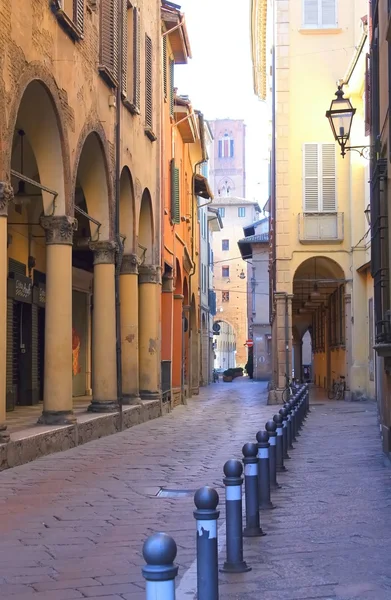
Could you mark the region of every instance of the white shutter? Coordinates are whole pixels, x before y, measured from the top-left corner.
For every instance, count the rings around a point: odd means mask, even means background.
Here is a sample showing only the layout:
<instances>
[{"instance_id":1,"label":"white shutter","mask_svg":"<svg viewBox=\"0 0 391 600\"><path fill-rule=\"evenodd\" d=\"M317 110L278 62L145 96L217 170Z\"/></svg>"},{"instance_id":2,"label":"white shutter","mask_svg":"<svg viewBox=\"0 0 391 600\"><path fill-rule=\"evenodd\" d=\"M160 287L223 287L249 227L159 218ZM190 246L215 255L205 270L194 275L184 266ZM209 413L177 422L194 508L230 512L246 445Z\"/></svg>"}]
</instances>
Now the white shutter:
<instances>
[{"instance_id":1,"label":"white shutter","mask_svg":"<svg viewBox=\"0 0 391 600\"><path fill-rule=\"evenodd\" d=\"M335 144L322 144L318 146L322 157L322 203L321 210L324 212L336 212L336 165Z\"/></svg>"},{"instance_id":2,"label":"white shutter","mask_svg":"<svg viewBox=\"0 0 391 600\"><path fill-rule=\"evenodd\" d=\"M319 203L320 198L319 189L320 187L319 182L319 168L318 145L317 143L306 143L303 148L304 176L304 212L317 212L320 210Z\"/></svg>"},{"instance_id":3,"label":"white shutter","mask_svg":"<svg viewBox=\"0 0 391 600\"><path fill-rule=\"evenodd\" d=\"M321 0L321 26L336 26L336 0Z\"/></svg>"},{"instance_id":4,"label":"white shutter","mask_svg":"<svg viewBox=\"0 0 391 600\"><path fill-rule=\"evenodd\" d=\"M304 4L304 25L309 26L318 26L319 22L319 0L303 0Z\"/></svg>"}]
</instances>

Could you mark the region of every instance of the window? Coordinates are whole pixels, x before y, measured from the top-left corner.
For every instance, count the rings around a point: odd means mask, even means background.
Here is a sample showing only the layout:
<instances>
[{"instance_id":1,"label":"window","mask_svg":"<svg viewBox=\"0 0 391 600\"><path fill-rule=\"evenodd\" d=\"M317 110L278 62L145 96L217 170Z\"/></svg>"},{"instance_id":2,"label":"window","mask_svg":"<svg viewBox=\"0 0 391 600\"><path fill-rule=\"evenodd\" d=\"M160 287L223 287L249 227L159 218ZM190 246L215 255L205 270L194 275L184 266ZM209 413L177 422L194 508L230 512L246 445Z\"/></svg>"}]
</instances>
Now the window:
<instances>
[{"instance_id":1,"label":"window","mask_svg":"<svg viewBox=\"0 0 391 600\"><path fill-rule=\"evenodd\" d=\"M336 200L336 169L335 144L328 144L308 143L304 145L303 154L304 186L304 212L308 213L315 212L336 212L337 205Z\"/></svg>"},{"instance_id":2,"label":"window","mask_svg":"<svg viewBox=\"0 0 391 600\"><path fill-rule=\"evenodd\" d=\"M219 158L233 158L234 154L234 140L229 137L228 133L226 133L218 142L218 154Z\"/></svg>"},{"instance_id":3,"label":"window","mask_svg":"<svg viewBox=\"0 0 391 600\"><path fill-rule=\"evenodd\" d=\"M111 87L116 87L118 83L118 60L119 56L118 47L118 2L115 0L101 0L101 20L100 43L100 60L99 71L101 75Z\"/></svg>"},{"instance_id":4,"label":"window","mask_svg":"<svg viewBox=\"0 0 391 600\"><path fill-rule=\"evenodd\" d=\"M162 61L163 83L163 92L165 102L167 100L168 92L168 87L167 66L167 36L163 36L162 57Z\"/></svg>"},{"instance_id":5,"label":"window","mask_svg":"<svg viewBox=\"0 0 391 600\"><path fill-rule=\"evenodd\" d=\"M224 239L223 241L222 239L222 250L224 251L228 251L229 249L229 241L228 239Z\"/></svg>"},{"instance_id":6,"label":"window","mask_svg":"<svg viewBox=\"0 0 391 600\"><path fill-rule=\"evenodd\" d=\"M156 137L153 133L153 57L152 40L146 33L145 38L145 132L147 136L151 141L155 141Z\"/></svg>"},{"instance_id":7,"label":"window","mask_svg":"<svg viewBox=\"0 0 391 600\"><path fill-rule=\"evenodd\" d=\"M303 9L303 23L305 27L312 28L335 28L337 24L336 11L336 0L303 0L304 4Z\"/></svg>"},{"instance_id":8,"label":"window","mask_svg":"<svg viewBox=\"0 0 391 600\"><path fill-rule=\"evenodd\" d=\"M84 0L52 0L52 4L54 12L60 24L73 39L78 40L83 37L84 27Z\"/></svg>"},{"instance_id":9,"label":"window","mask_svg":"<svg viewBox=\"0 0 391 600\"><path fill-rule=\"evenodd\" d=\"M229 291L223 291L222 294L222 302L229 302Z\"/></svg>"},{"instance_id":10,"label":"window","mask_svg":"<svg viewBox=\"0 0 391 600\"><path fill-rule=\"evenodd\" d=\"M245 207L239 207L238 210L238 217L245 217L246 210Z\"/></svg>"},{"instance_id":11,"label":"window","mask_svg":"<svg viewBox=\"0 0 391 600\"><path fill-rule=\"evenodd\" d=\"M229 266L223 266L222 269L222 277L227 277L228 279L229 275Z\"/></svg>"},{"instance_id":12,"label":"window","mask_svg":"<svg viewBox=\"0 0 391 600\"><path fill-rule=\"evenodd\" d=\"M180 190L179 173L179 169L175 165L175 161L173 158L170 162L171 188L171 221L174 223L180 223Z\"/></svg>"},{"instance_id":13,"label":"window","mask_svg":"<svg viewBox=\"0 0 391 600\"><path fill-rule=\"evenodd\" d=\"M218 212L221 218L224 218L225 216L225 207L219 207L218 210Z\"/></svg>"}]
</instances>

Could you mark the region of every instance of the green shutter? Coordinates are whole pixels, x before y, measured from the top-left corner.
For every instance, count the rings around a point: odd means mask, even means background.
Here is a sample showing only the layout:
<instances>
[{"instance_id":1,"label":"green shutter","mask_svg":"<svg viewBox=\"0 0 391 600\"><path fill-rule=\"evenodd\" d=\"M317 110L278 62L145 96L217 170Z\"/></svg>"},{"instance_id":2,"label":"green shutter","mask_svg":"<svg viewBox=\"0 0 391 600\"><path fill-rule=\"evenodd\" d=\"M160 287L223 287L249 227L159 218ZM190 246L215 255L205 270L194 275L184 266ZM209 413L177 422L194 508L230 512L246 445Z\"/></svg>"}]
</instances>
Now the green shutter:
<instances>
[{"instance_id":1,"label":"green shutter","mask_svg":"<svg viewBox=\"0 0 391 600\"><path fill-rule=\"evenodd\" d=\"M180 200L179 173L179 169L175 167L175 161L173 158L170 163L171 179L171 219L173 223L180 223Z\"/></svg>"},{"instance_id":2,"label":"green shutter","mask_svg":"<svg viewBox=\"0 0 391 600\"><path fill-rule=\"evenodd\" d=\"M167 98L168 89L167 74L167 36L163 37L163 54L162 59L163 63L162 68L163 66L163 82L164 100L168 99Z\"/></svg>"},{"instance_id":3,"label":"green shutter","mask_svg":"<svg viewBox=\"0 0 391 600\"><path fill-rule=\"evenodd\" d=\"M74 0L74 22L80 32L83 33L84 29L84 0Z\"/></svg>"},{"instance_id":4,"label":"green shutter","mask_svg":"<svg viewBox=\"0 0 391 600\"><path fill-rule=\"evenodd\" d=\"M174 117L174 64L175 64L173 60L171 58L170 61L170 115Z\"/></svg>"}]
</instances>

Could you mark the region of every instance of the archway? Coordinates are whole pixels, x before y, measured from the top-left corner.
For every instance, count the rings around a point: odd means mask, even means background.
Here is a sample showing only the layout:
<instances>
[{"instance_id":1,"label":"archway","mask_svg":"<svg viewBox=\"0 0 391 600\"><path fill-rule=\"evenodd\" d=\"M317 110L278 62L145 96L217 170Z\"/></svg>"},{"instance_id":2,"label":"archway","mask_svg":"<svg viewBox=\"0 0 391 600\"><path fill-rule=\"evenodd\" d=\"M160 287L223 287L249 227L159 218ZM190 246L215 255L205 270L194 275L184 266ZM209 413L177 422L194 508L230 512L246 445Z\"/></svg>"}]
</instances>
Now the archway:
<instances>
[{"instance_id":1,"label":"archway","mask_svg":"<svg viewBox=\"0 0 391 600\"><path fill-rule=\"evenodd\" d=\"M234 328L231 324L224 320L215 321L220 327L219 331L215 332L214 340L215 356L216 356L214 364L215 368L223 371L227 369L236 367L236 333Z\"/></svg>"},{"instance_id":2,"label":"archway","mask_svg":"<svg viewBox=\"0 0 391 600\"><path fill-rule=\"evenodd\" d=\"M340 374L347 376L346 359L346 340L347 334L345 316L345 287L346 281L343 269L336 261L324 256L314 256L302 262L296 270L293 281L292 325L297 334L301 353L301 341L306 331L311 327L312 351L314 355L313 368L313 379L316 384L327 389L333 380L338 379ZM299 362L301 370L302 358Z\"/></svg>"},{"instance_id":3,"label":"archway","mask_svg":"<svg viewBox=\"0 0 391 600\"><path fill-rule=\"evenodd\" d=\"M185 334L184 306L183 284L181 267L178 259L176 259L174 297L173 316L172 371L173 405L176 406L182 402L183 384L183 364L184 360L183 349L183 343Z\"/></svg>"},{"instance_id":4,"label":"archway","mask_svg":"<svg viewBox=\"0 0 391 600\"><path fill-rule=\"evenodd\" d=\"M71 280L70 263L73 227L73 220L66 217L66 186L64 173L69 171L63 143L62 127L56 104L47 87L42 81L33 80L27 86L21 99L10 136L10 158L11 182L15 196L8 208L7 243L8 296L3 305L7 304L7 310L3 313L7 322L7 340L3 355L7 354L6 391L8 411L19 405L32 405L44 400L42 423L72 423L72 369L71 356L66 349L71 347L72 334L71 321Z\"/></svg>"},{"instance_id":5,"label":"archway","mask_svg":"<svg viewBox=\"0 0 391 600\"><path fill-rule=\"evenodd\" d=\"M189 296L188 281L187 277L184 277L183 284L183 372L182 377L184 394L187 398L190 394L190 332L189 328L190 322L190 313Z\"/></svg>"},{"instance_id":6,"label":"archway","mask_svg":"<svg viewBox=\"0 0 391 600\"><path fill-rule=\"evenodd\" d=\"M154 230L153 225L153 219L152 202L149 190L146 188L142 196L140 208L138 234L138 246L142 264L153 265L153 234Z\"/></svg>"}]
</instances>

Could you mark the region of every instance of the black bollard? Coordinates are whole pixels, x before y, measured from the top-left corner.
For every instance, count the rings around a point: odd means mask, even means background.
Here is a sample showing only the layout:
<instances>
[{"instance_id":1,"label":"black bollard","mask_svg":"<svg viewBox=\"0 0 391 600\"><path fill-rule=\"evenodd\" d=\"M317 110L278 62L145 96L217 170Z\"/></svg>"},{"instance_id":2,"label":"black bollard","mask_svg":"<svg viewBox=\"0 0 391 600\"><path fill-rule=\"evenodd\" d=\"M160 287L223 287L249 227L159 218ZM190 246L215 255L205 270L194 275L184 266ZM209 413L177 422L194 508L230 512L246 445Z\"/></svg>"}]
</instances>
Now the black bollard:
<instances>
[{"instance_id":1,"label":"black bollard","mask_svg":"<svg viewBox=\"0 0 391 600\"><path fill-rule=\"evenodd\" d=\"M259 495L259 506L261 510L269 510L274 508L270 498L270 477L269 454L269 450L270 446L269 441L269 435L267 431L259 431L256 436L258 444L258 473Z\"/></svg>"},{"instance_id":2,"label":"black bollard","mask_svg":"<svg viewBox=\"0 0 391 600\"><path fill-rule=\"evenodd\" d=\"M291 458L288 453L288 444L287 423L287 409L283 408L279 410L279 414L280 414L283 420L283 456L284 460L288 459L289 460Z\"/></svg>"},{"instance_id":3,"label":"black bollard","mask_svg":"<svg viewBox=\"0 0 391 600\"><path fill-rule=\"evenodd\" d=\"M276 424L277 428L276 449L276 468L277 472L282 472L286 471L286 467L284 466L283 445L283 421L281 416L282 415L278 414L273 416L273 420Z\"/></svg>"},{"instance_id":4,"label":"black bollard","mask_svg":"<svg viewBox=\"0 0 391 600\"><path fill-rule=\"evenodd\" d=\"M142 573L146 581L146 600L151 600L155 599L164 600L175 600L175 578L178 572L178 566L173 565L177 552L177 547L175 542L171 537L164 533L157 533L150 536L144 543L142 553L147 564L142 569Z\"/></svg>"},{"instance_id":5,"label":"black bollard","mask_svg":"<svg viewBox=\"0 0 391 600\"><path fill-rule=\"evenodd\" d=\"M270 485L271 489L277 489L281 487L277 481L276 457L277 429L277 424L272 420L270 420L266 423L265 428L269 435L269 445L270 443L269 452L269 458L270 480Z\"/></svg>"},{"instance_id":6,"label":"black bollard","mask_svg":"<svg viewBox=\"0 0 391 600\"><path fill-rule=\"evenodd\" d=\"M243 537L253 537L266 535L260 526L259 505L258 470L258 446L254 443L248 443L244 445L242 450L243 454L245 492L246 526L243 532Z\"/></svg>"},{"instance_id":7,"label":"black bollard","mask_svg":"<svg viewBox=\"0 0 391 600\"><path fill-rule=\"evenodd\" d=\"M300 392L299 392L295 401L295 438L300 437L299 426L300 428Z\"/></svg>"},{"instance_id":8,"label":"black bollard","mask_svg":"<svg viewBox=\"0 0 391 600\"><path fill-rule=\"evenodd\" d=\"M217 521L220 513L217 509L219 498L217 491L210 487L206 486L196 491L194 498L196 509L193 514L197 522L197 598L208 600L218 600L219 596L218 581L218 554Z\"/></svg>"},{"instance_id":9,"label":"black bollard","mask_svg":"<svg viewBox=\"0 0 391 600\"><path fill-rule=\"evenodd\" d=\"M293 451L294 447L292 443L293 438L292 425L292 410L291 403L289 402L285 404L284 403L283 409L284 407L287 411L287 449Z\"/></svg>"},{"instance_id":10,"label":"black bollard","mask_svg":"<svg viewBox=\"0 0 391 600\"><path fill-rule=\"evenodd\" d=\"M291 407L291 436L292 442L297 442L296 435L296 403L297 395L295 395L291 400L289 403Z\"/></svg>"},{"instance_id":11,"label":"black bollard","mask_svg":"<svg viewBox=\"0 0 391 600\"><path fill-rule=\"evenodd\" d=\"M227 559L220 571L230 573L237 573L246 572L251 570L243 559L243 542L242 519L242 491L243 477L242 479L243 468L241 462L237 460L231 459L226 462L224 466L224 471L225 477L223 481L226 488L226 547Z\"/></svg>"}]
</instances>

